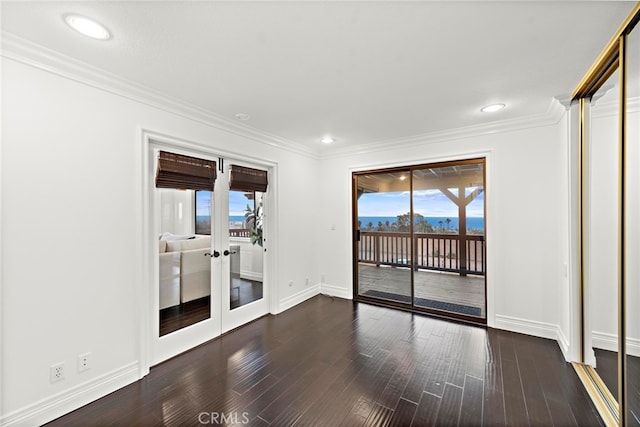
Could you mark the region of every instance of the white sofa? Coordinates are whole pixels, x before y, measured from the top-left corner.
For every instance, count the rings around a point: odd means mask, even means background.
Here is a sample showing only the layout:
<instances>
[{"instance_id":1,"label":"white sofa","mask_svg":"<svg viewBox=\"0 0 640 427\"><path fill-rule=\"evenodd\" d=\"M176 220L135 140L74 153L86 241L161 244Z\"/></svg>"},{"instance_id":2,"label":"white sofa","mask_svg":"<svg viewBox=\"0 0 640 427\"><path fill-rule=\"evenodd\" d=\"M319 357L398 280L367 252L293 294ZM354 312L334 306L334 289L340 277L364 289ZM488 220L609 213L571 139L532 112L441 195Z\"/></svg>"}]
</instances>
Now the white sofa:
<instances>
[{"instance_id":1,"label":"white sofa","mask_svg":"<svg viewBox=\"0 0 640 427\"><path fill-rule=\"evenodd\" d=\"M203 255L210 250L210 236L195 235L188 238L160 238L159 243L159 276L160 310L210 295L211 278L210 269L210 257ZM162 237L168 237L166 232Z\"/></svg>"}]
</instances>

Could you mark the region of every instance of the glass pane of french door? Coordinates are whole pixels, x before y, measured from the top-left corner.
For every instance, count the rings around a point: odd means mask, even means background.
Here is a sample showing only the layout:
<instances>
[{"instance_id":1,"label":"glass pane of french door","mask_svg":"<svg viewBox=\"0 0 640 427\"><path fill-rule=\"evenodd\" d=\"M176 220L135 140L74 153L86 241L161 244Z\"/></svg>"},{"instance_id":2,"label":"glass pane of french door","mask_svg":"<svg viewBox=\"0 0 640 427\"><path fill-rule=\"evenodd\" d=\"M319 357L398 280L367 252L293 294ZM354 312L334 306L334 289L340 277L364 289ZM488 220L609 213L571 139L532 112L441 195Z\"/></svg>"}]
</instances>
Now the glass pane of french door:
<instances>
[{"instance_id":1,"label":"glass pane of french door","mask_svg":"<svg viewBox=\"0 0 640 427\"><path fill-rule=\"evenodd\" d=\"M357 198L357 234L359 234L357 268L357 284L358 294L365 297L385 300L410 305L412 300L411 277L411 253L412 249L411 232L410 170L406 169L365 174L356 176Z\"/></svg>"},{"instance_id":2,"label":"glass pane of french door","mask_svg":"<svg viewBox=\"0 0 640 427\"><path fill-rule=\"evenodd\" d=\"M427 166L413 170L413 191L415 264L414 269L414 303L417 307L486 319L485 297L484 222L484 160L443 166Z\"/></svg>"},{"instance_id":3,"label":"glass pane of french door","mask_svg":"<svg viewBox=\"0 0 640 427\"><path fill-rule=\"evenodd\" d=\"M236 191L229 190L229 225L230 277L229 284L230 288L229 309L233 310L263 298L263 240L262 236L263 226L263 193L259 192Z\"/></svg>"},{"instance_id":4,"label":"glass pane of french door","mask_svg":"<svg viewBox=\"0 0 640 427\"><path fill-rule=\"evenodd\" d=\"M159 269L159 335L163 336L211 318L211 260L204 254L211 251L211 233L212 203L211 192L201 191L169 189L156 189L160 204L159 211L160 225L158 245Z\"/></svg>"}]
</instances>

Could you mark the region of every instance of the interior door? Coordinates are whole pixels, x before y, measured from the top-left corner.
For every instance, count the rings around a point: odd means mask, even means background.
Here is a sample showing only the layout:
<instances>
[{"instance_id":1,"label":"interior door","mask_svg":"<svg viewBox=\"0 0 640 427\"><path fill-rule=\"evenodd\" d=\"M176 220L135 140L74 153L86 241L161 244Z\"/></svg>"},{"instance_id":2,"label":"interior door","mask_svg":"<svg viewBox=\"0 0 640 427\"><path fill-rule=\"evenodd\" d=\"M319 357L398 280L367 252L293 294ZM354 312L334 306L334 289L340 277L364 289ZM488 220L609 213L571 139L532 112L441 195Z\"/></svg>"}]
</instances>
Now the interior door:
<instances>
[{"instance_id":1,"label":"interior door","mask_svg":"<svg viewBox=\"0 0 640 427\"><path fill-rule=\"evenodd\" d=\"M150 222L152 231L149 236L153 243L150 251L152 270L152 284L150 317L151 321L150 364L154 365L220 335L221 331L220 299L223 262L218 255L221 242L218 230L221 213L217 193L224 192L224 185L214 177L213 191L192 188L188 183L172 182L173 177L169 176L167 185L160 183L160 157L166 153L197 161L209 162L215 176L219 161L212 155L169 147L160 143L150 143L148 155L149 173Z\"/></svg>"},{"instance_id":2,"label":"interior door","mask_svg":"<svg viewBox=\"0 0 640 427\"><path fill-rule=\"evenodd\" d=\"M221 290L220 307L222 334L268 313L268 289L265 285L265 258L267 242L265 231L265 205L267 201L266 177L267 171L242 162L238 160L228 159L220 181L225 190L220 192L218 200L221 208L219 226L221 258Z\"/></svg>"},{"instance_id":3,"label":"interior door","mask_svg":"<svg viewBox=\"0 0 640 427\"><path fill-rule=\"evenodd\" d=\"M153 270L153 283L151 319L152 329L151 366L205 342L261 316L268 312L268 293L264 278L264 254L266 250L264 207L266 200L266 171L236 165L236 172L228 160L204 153L170 148L172 155L183 156L196 162L211 162L216 170L213 191L189 188L189 184L175 184L185 188L158 188L159 159L167 148L160 144L151 144L149 154L150 174L155 172L150 193L152 240L158 239L158 248L151 251ZM253 177L263 174L265 183L254 188L242 180L233 182L233 175L243 177L238 171L249 171ZM168 187L174 186L173 179L178 179L170 175Z\"/></svg>"}]
</instances>

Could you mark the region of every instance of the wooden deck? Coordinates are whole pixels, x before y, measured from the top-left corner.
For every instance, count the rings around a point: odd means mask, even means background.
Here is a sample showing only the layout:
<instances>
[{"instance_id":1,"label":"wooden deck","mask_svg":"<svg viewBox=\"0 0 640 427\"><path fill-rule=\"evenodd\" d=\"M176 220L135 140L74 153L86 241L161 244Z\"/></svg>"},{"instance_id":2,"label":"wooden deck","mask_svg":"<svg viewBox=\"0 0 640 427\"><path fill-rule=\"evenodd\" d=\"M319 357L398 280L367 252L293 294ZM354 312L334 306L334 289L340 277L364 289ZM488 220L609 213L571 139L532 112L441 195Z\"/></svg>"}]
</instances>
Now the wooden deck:
<instances>
[{"instance_id":1,"label":"wooden deck","mask_svg":"<svg viewBox=\"0 0 640 427\"><path fill-rule=\"evenodd\" d=\"M414 271L415 289L415 297L429 300L480 308L480 318L486 318L485 295L485 277L472 275L464 276L453 273L420 270ZM360 263L358 274L359 281L358 288L360 295L366 295L368 291L375 291L409 297L411 293L410 284L410 269L406 268L383 266L378 267L368 264Z\"/></svg>"}]
</instances>

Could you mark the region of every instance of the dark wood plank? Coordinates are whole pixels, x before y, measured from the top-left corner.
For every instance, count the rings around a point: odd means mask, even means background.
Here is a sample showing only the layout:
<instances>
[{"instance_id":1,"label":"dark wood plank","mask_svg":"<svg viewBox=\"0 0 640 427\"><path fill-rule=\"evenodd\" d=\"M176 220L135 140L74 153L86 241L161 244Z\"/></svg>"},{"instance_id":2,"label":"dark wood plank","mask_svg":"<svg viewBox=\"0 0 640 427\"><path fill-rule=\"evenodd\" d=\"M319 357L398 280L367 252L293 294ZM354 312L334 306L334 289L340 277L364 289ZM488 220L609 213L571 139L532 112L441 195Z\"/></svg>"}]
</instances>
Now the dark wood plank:
<instances>
[{"instance_id":1,"label":"dark wood plank","mask_svg":"<svg viewBox=\"0 0 640 427\"><path fill-rule=\"evenodd\" d=\"M414 417L414 415L417 409L417 405L415 402L411 402L404 399L399 399L398 404L394 410L393 415L389 423L390 426L410 426Z\"/></svg>"},{"instance_id":2,"label":"dark wood plank","mask_svg":"<svg viewBox=\"0 0 640 427\"><path fill-rule=\"evenodd\" d=\"M516 360L503 359L502 364L503 390L504 395L505 413L507 424L517 425L517 420L522 420L523 415L528 419L520 375Z\"/></svg>"},{"instance_id":3,"label":"dark wood plank","mask_svg":"<svg viewBox=\"0 0 640 427\"><path fill-rule=\"evenodd\" d=\"M227 417L248 417L250 426L298 426L411 425L415 426L470 425L498 426L514 425L601 426L602 422L571 365L565 362L556 342L494 329L484 329L319 295L277 316L267 316L157 366L144 378L50 423L51 426L156 425L179 426L200 425L198 417L202 412ZM629 389L630 395L640 395L636 384ZM638 366L630 364L630 371L639 372Z\"/></svg>"},{"instance_id":4,"label":"dark wood plank","mask_svg":"<svg viewBox=\"0 0 640 427\"><path fill-rule=\"evenodd\" d=\"M205 297L160 310L159 317L159 335L163 336L199 322L210 318L210 296Z\"/></svg>"},{"instance_id":5,"label":"dark wood plank","mask_svg":"<svg viewBox=\"0 0 640 427\"><path fill-rule=\"evenodd\" d=\"M434 426L435 424L442 398L430 393L424 392L422 395L411 425L416 427L429 426Z\"/></svg>"},{"instance_id":6,"label":"dark wood plank","mask_svg":"<svg viewBox=\"0 0 640 427\"><path fill-rule=\"evenodd\" d=\"M436 420L436 426L458 426L462 397L463 388L447 383L445 386L441 402Z\"/></svg>"},{"instance_id":7,"label":"dark wood plank","mask_svg":"<svg viewBox=\"0 0 640 427\"><path fill-rule=\"evenodd\" d=\"M465 378L461 405L459 425L464 426L468 426L478 424L483 418L483 395L484 381L475 377L467 375Z\"/></svg>"},{"instance_id":8,"label":"dark wood plank","mask_svg":"<svg viewBox=\"0 0 640 427\"><path fill-rule=\"evenodd\" d=\"M364 426L369 427L385 427L390 425L390 422L393 415L393 410L378 404L376 404L364 424Z\"/></svg>"}]
</instances>

